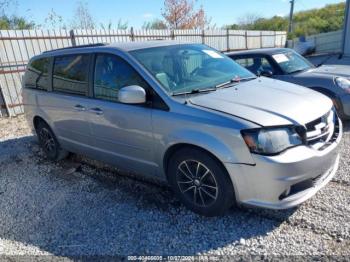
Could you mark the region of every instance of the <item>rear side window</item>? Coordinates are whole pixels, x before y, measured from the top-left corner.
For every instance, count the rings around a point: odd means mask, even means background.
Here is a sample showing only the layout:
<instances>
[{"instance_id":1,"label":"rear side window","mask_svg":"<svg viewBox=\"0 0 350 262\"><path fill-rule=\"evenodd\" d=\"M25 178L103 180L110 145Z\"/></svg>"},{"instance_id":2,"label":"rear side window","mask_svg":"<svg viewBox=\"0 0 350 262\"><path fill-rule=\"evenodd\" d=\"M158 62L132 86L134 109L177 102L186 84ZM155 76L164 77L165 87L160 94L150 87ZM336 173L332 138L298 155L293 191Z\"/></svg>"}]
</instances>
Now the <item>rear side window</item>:
<instances>
[{"instance_id":1,"label":"rear side window","mask_svg":"<svg viewBox=\"0 0 350 262\"><path fill-rule=\"evenodd\" d=\"M243 58L239 59L235 59L236 62L242 66L247 68L248 67L253 65L254 64L254 60L251 58Z\"/></svg>"},{"instance_id":2,"label":"rear side window","mask_svg":"<svg viewBox=\"0 0 350 262\"><path fill-rule=\"evenodd\" d=\"M131 65L124 60L114 55L106 54L99 54L96 58L95 70L94 75L94 94L95 98L96 98L118 102L118 93L121 88L126 86L137 85L142 87L148 90L148 85L143 79L135 70Z\"/></svg>"},{"instance_id":3,"label":"rear side window","mask_svg":"<svg viewBox=\"0 0 350 262\"><path fill-rule=\"evenodd\" d=\"M48 73L50 65L50 58L40 58L42 59L38 59L34 60L28 65L25 77L25 87L35 89L46 90L48 89L49 81Z\"/></svg>"},{"instance_id":4,"label":"rear side window","mask_svg":"<svg viewBox=\"0 0 350 262\"><path fill-rule=\"evenodd\" d=\"M89 55L70 55L68 56L64 56L56 57L54 62L53 77L53 90L55 91L73 94L80 95L88 95L88 79L89 59Z\"/></svg>"}]
</instances>

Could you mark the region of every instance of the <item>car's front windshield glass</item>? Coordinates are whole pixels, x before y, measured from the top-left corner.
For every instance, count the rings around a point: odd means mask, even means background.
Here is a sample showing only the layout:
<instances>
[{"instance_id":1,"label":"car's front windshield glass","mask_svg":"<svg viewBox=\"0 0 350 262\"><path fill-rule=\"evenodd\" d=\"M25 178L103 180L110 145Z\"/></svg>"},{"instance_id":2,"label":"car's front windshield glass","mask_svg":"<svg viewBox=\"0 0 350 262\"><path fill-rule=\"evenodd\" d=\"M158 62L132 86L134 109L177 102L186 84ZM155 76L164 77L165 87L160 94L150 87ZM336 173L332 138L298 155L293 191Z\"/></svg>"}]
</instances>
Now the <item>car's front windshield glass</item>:
<instances>
[{"instance_id":1,"label":"car's front windshield glass","mask_svg":"<svg viewBox=\"0 0 350 262\"><path fill-rule=\"evenodd\" d=\"M289 74L307 70L313 67L313 66L310 62L300 55L293 51L292 51L284 53L276 54L272 56L275 61L277 62L284 73Z\"/></svg>"},{"instance_id":2,"label":"car's front windshield glass","mask_svg":"<svg viewBox=\"0 0 350 262\"><path fill-rule=\"evenodd\" d=\"M228 82L254 78L255 76L247 70L239 65L231 59L224 55L204 45L198 44L182 44L135 50L130 52L159 82L169 94L173 94L197 91L198 92L211 89Z\"/></svg>"}]
</instances>

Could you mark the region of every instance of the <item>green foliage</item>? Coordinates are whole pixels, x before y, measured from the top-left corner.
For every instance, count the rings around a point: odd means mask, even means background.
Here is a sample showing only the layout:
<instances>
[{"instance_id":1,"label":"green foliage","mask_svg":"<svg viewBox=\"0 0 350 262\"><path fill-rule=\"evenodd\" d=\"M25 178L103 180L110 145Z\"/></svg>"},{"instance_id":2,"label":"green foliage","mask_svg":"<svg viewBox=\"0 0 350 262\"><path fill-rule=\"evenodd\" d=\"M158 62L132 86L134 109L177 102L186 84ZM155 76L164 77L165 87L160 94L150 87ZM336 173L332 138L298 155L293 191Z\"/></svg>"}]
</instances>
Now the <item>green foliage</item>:
<instances>
[{"instance_id":1,"label":"green foliage","mask_svg":"<svg viewBox=\"0 0 350 262\"><path fill-rule=\"evenodd\" d=\"M9 30L13 29L14 30L34 29L35 27L35 26L34 22L30 21L29 21L23 17L17 17L15 16L9 17L5 15L4 14L1 18L0 16L0 29Z\"/></svg>"},{"instance_id":2,"label":"green foliage","mask_svg":"<svg viewBox=\"0 0 350 262\"><path fill-rule=\"evenodd\" d=\"M26 18L8 14L7 11L9 8L17 6L17 2L13 0L0 0L0 30L9 30L16 29L20 30L25 29L32 29L36 26L35 25L33 21L28 21Z\"/></svg>"},{"instance_id":3,"label":"green foliage","mask_svg":"<svg viewBox=\"0 0 350 262\"><path fill-rule=\"evenodd\" d=\"M327 5L323 8L317 9L313 9L296 13L295 12L294 18L293 29L293 33L289 35L289 39L290 38L328 32L340 30L342 29L344 21L345 6L345 2L342 3ZM288 30L289 17L284 17L275 16L271 18L257 18L253 20L249 19L242 19L250 22L245 22L238 24L229 25L228 28L231 29L256 30L263 30L284 31Z\"/></svg>"},{"instance_id":4,"label":"green foliage","mask_svg":"<svg viewBox=\"0 0 350 262\"><path fill-rule=\"evenodd\" d=\"M167 29L167 26L162 20L158 19L154 19L153 21L144 22L143 26L141 27L144 29Z\"/></svg>"},{"instance_id":5,"label":"green foliage","mask_svg":"<svg viewBox=\"0 0 350 262\"><path fill-rule=\"evenodd\" d=\"M117 29L125 30L128 29L129 26L128 23L129 25L128 21L124 21L121 19L119 19L117 23Z\"/></svg>"}]
</instances>

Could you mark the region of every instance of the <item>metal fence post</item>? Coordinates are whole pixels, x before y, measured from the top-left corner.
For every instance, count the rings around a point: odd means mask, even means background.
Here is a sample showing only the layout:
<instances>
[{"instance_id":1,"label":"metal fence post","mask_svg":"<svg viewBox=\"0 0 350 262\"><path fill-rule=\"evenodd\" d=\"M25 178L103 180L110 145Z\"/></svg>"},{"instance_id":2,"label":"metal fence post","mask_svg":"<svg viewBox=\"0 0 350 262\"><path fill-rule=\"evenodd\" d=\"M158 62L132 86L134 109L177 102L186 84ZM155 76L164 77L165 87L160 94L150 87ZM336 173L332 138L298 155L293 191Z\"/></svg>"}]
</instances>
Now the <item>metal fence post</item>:
<instances>
[{"instance_id":1,"label":"metal fence post","mask_svg":"<svg viewBox=\"0 0 350 262\"><path fill-rule=\"evenodd\" d=\"M315 52L317 53L318 45L317 40L317 36L314 36Z\"/></svg>"},{"instance_id":2,"label":"metal fence post","mask_svg":"<svg viewBox=\"0 0 350 262\"><path fill-rule=\"evenodd\" d=\"M203 28L202 32L201 37L202 35L202 44L205 44L205 31Z\"/></svg>"},{"instance_id":3,"label":"metal fence post","mask_svg":"<svg viewBox=\"0 0 350 262\"><path fill-rule=\"evenodd\" d=\"M230 51L230 37L229 30L227 27L226 32L227 43L226 41L227 45L227 51Z\"/></svg>"},{"instance_id":4,"label":"metal fence post","mask_svg":"<svg viewBox=\"0 0 350 262\"><path fill-rule=\"evenodd\" d=\"M74 30L70 30L69 35L70 33L70 38L72 46L76 46L76 41L74 33Z\"/></svg>"},{"instance_id":5,"label":"metal fence post","mask_svg":"<svg viewBox=\"0 0 350 262\"><path fill-rule=\"evenodd\" d=\"M248 48L248 34L246 30L245 32L245 44L247 50Z\"/></svg>"},{"instance_id":6,"label":"metal fence post","mask_svg":"<svg viewBox=\"0 0 350 262\"><path fill-rule=\"evenodd\" d=\"M171 31L171 39L174 40L175 38L175 31L173 28Z\"/></svg>"},{"instance_id":7,"label":"metal fence post","mask_svg":"<svg viewBox=\"0 0 350 262\"><path fill-rule=\"evenodd\" d=\"M0 102L3 102L4 104L4 107L6 108L4 108L8 117L11 117L10 109L9 109L8 105L5 100L4 97L3 92L0 84ZM1 107L0 109L0 116L2 116L2 109ZM3 106L1 103L0 106L2 107Z\"/></svg>"},{"instance_id":8,"label":"metal fence post","mask_svg":"<svg viewBox=\"0 0 350 262\"><path fill-rule=\"evenodd\" d=\"M278 32L274 31L274 47L277 47L277 43L276 45L277 39L277 33Z\"/></svg>"},{"instance_id":9,"label":"metal fence post","mask_svg":"<svg viewBox=\"0 0 350 262\"><path fill-rule=\"evenodd\" d=\"M260 31L260 48L263 48L263 42L262 38L263 36L262 31Z\"/></svg>"},{"instance_id":10,"label":"metal fence post","mask_svg":"<svg viewBox=\"0 0 350 262\"><path fill-rule=\"evenodd\" d=\"M131 41L135 41L134 29L132 26L130 29L130 35Z\"/></svg>"}]
</instances>

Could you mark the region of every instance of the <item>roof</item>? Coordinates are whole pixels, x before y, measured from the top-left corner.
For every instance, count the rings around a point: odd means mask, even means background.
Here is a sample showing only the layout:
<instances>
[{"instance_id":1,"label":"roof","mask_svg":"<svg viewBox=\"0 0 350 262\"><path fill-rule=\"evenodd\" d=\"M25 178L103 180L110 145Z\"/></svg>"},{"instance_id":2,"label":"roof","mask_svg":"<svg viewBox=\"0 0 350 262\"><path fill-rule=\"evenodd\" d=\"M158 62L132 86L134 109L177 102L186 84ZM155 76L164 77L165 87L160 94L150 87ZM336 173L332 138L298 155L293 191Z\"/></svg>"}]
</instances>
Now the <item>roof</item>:
<instances>
[{"instance_id":1,"label":"roof","mask_svg":"<svg viewBox=\"0 0 350 262\"><path fill-rule=\"evenodd\" d=\"M61 54L68 53L75 53L85 51L88 49L92 50L90 49L97 50L95 49L117 48L126 52L132 51L134 50L150 48L156 47L176 45L183 44L189 44L183 42L172 40L155 40L151 41L129 42L118 42L109 44L99 43L95 44L81 45L62 48L47 51L43 52L43 55Z\"/></svg>"},{"instance_id":2,"label":"roof","mask_svg":"<svg viewBox=\"0 0 350 262\"><path fill-rule=\"evenodd\" d=\"M125 51L131 51L135 50L142 49L157 47L167 46L183 44L189 44L183 42L172 40L157 40L153 41L149 41L133 42L123 42L113 43L106 46L115 47L121 49Z\"/></svg>"},{"instance_id":3,"label":"roof","mask_svg":"<svg viewBox=\"0 0 350 262\"><path fill-rule=\"evenodd\" d=\"M280 53L284 53L290 50L291 49L285 48L263 48L261 49L253 49L249 50L239 51L229 52L225 54L229 56L232 55L236 56L237 55L258 55L272 55Z\"/></svg>"},{"instance_id":4,"label":"roof","mask_svg":"<svg viewBox=\"0 0 350 262\"><path fill-rule=\"evenodd\" d=\"M191 42L182 42L178 40L154 40L150 41L130 42L120 42L108 44L100 43L91 44L74 46L62 48L46 51L38 55L32 57L30 60L35 59L54 56L75 54L89 52L94 52L97 50L107 51L106 50L115 48L121 50L125 52L141 49L145 49L149 48L167 46L187 44L191 44Z\"/></svg>"}]
</instances>

